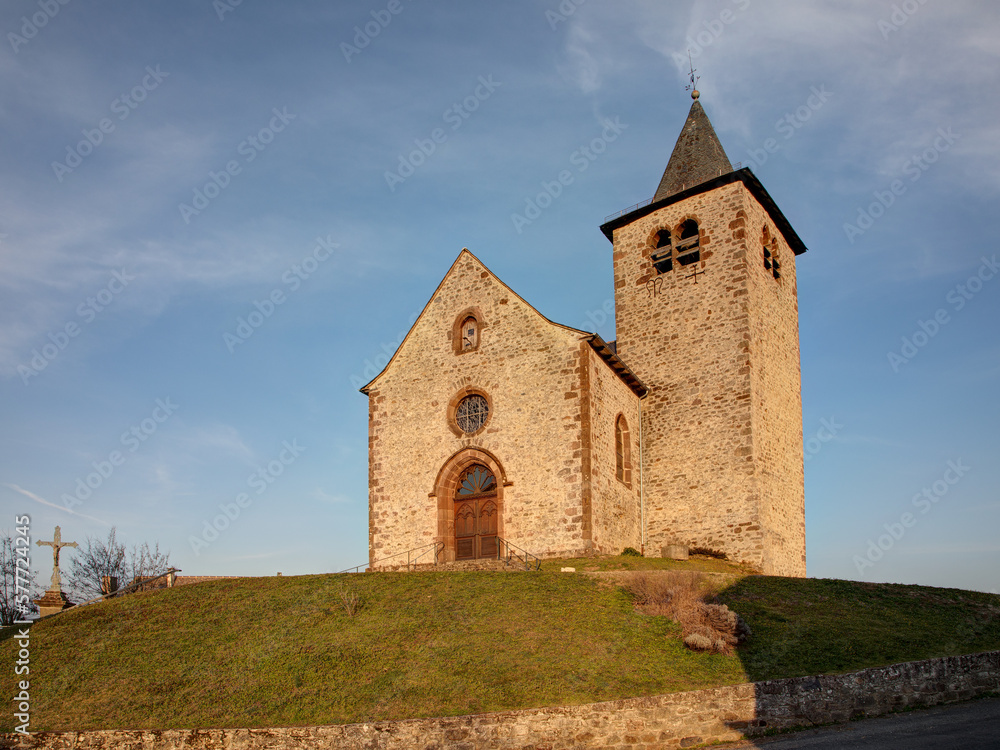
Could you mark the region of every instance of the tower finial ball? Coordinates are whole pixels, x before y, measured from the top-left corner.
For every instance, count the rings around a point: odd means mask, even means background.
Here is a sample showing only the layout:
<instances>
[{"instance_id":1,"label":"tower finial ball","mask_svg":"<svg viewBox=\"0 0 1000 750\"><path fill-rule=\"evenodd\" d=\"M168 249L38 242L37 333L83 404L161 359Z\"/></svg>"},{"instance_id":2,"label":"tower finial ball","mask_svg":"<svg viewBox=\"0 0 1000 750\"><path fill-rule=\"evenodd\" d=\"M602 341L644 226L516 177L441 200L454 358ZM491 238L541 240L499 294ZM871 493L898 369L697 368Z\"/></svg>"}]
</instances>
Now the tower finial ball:
<instances>
[{"instance_id":1,"label":"tower finial ball","mask_svg":"<svg viewBox=\"0 0 1000 750\"><path fill-rule=\"evenodd\" d=\"M697 101L698 100L700 96L700 92L696 89L694 89L691 94L692 99Z\"/></svg>"}]
</instances>

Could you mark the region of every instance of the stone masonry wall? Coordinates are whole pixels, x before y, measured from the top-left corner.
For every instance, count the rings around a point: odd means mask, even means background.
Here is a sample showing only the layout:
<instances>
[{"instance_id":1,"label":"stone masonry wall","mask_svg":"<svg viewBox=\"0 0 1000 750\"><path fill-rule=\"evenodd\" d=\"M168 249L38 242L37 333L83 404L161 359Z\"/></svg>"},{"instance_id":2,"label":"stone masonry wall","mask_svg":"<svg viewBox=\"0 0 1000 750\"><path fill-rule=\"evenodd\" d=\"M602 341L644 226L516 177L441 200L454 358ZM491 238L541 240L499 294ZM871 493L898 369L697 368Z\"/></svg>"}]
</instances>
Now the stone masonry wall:
<instances>
[{"instance_id":1,"label":"stone masonry wall","mask_svg":"<svg viewBox=\"0 0 1000 750\"><path fill-rule=\"evenodd\" d=\"M796 269L795 255L766 212L747 189L742 188L745 212L736 219L734 234L744 233L747 254L750 306L751 398L754 460L757 474L761 525L764 532L764 569L775 575L806 576L805 517L801 385ZM770 237L777 240L776 254L781 266L778 280L764 267L763 238L765 226Z\"/></svg>"},{"instance_id":2,"label":"stone masonry wall","mask_svg":"<svg viewBox=\"0 0 1000 750\"><path fill-rule=\"evenodd\" d=\"M379 560L447 537L452 497L437 497L440 481L449 464L480 452L493 458L501 471L500 536L540 557L582 555L591 549L589 504L591 492L585 492L583 423L591 403L583 396L586 380L579 332L551 323L510 290L467 251L461 254L384 372L370 386L369 460L370 486L370 560ZM490 417L483 431L472 436L459 435L447 412L462 392L481 392L490 401ZM457 354L453 339L456 319L473 310L481 322L479 349ZM401 562L397 557L385 567Z\"/></svg>"},{"instance_id":3,"label":"stone masonry wall","mask_svg":"<svg viewBox=\"0 0 1000 750\"><path fill-rule=\"evenodd\" d=\"M590 422L590 455L592 534L594 549L601 554L618 555L625 547L641 548L639 484L639 427L640 413L638 397L605 363L589 346L585 345L589 362ZM619 415L624 416L629 428L631 471L626 474L627 484L617 478L615 425Z\"/></svg>"},{"instance_id":4,"label":"stone masonry wall","mask_svg":"<svg viewBox=\"0 0 1000 750\"><path fill-rule=\"evenodd\" d=\"M1000 651L982 654L926 660L832 676L808 677L745 684L698 691L574 706L523 710L479 715L333 726L272 729L238 729L40 733L28 736L0 735L0 746L21 750L44 748L51 750L293 750L306 747L316 750L525 750L544 747L553 750L594 747L616 750L662 750L757 735L767 730L832 723L973 698L1000 690Z\"/></svg>"},{"instance_id":5,"label":"stone masonry wall","mask_svg":"<svg viewBox=\"0 0 1000 750\"><path fill-rule=\"evenodd\" d=\"M744 205L742 183L733 183L665 207L614 231L617 350L622 359L653 391L643 402L645 455L644 486L647 526L647 551L655 555L662 545L674 542L726 552L730 558L762 567L764 539L758 508L759 499L753 457L750 363L750 318L745 247L730 225ZM701 261L686 267L675 264L673 270L657 276L650 259L655 232L666 227L675 232L687 218L698 222L701 235ZM690 279L696 269L702 274Z\"/></svg>"}]
</instances>

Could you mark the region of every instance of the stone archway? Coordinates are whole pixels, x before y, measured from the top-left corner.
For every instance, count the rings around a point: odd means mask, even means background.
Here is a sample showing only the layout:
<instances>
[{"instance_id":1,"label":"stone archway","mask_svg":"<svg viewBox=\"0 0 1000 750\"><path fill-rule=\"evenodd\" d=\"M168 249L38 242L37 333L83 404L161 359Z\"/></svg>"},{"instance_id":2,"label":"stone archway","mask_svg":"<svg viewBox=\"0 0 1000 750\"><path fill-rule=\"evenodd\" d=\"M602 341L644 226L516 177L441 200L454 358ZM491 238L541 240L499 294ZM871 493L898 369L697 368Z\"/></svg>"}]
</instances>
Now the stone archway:
<instances>
[{"instance_id":1,"label":"stone archway","mask_svg":"<svg viewBox=\"0 0 1000 750\"><path fill-rule=\"evenodd\" d=\"M442 468L436 481L434 495L437 500L437 535L434 540L444 544L442 562L452 562L458 559L471 559L496 556L496 539L504 535L503 497L506 478L502 465L493 455L482 449L466 448L453 455ZM478 476L480 484L476 486L474 478L471 484L466 479L478 467L482 470ZM457 532L461 532L462 550L459 556ZM456 528L456 513L462 514L458 523L464 528ZM486 479L487 473L496 481L491 485Z\"/></svg>"}]
</instances>

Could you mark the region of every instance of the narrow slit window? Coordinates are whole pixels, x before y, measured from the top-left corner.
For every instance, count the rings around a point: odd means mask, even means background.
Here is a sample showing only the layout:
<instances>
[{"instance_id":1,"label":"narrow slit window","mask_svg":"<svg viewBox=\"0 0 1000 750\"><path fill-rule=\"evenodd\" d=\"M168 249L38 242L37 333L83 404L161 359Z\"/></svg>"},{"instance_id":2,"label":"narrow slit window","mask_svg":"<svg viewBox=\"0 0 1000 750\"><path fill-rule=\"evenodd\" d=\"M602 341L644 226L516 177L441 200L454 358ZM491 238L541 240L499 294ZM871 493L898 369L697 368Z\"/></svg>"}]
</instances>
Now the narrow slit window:
<instances>
[{"instance_id":1,"label":"narrow slit window","mask_svg":"<svg viewBox=\"0 0 1000 750\"><path fill-rule=\"evenodd\" d=\"M778 281L781 277L781 264L778 255L777 239L772 237L766 226L763 231L762 243L763 245L763 264L765 269Z\"/></svg>"},{"instance_id":2,"label":"narrow slit window","mask_svg":"<svg viewBox=\"0 0 1000 750\"><path fill-rule=\"evenodd\" d=\"M627 486L631 488L631 450L629 430L624 415L619 415L616 420L615 427L615 454L616 477Z\"/></svg>"}]
</instances>

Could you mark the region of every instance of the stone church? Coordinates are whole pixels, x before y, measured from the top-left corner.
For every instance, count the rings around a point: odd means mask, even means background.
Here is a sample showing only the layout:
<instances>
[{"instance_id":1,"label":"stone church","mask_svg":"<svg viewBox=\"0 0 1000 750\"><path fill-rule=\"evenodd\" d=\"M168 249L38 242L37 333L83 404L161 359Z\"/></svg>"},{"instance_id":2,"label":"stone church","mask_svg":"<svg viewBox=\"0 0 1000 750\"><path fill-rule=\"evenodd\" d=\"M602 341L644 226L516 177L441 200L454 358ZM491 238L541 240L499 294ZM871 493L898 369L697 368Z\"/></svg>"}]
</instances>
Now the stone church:
<instances>
[{"instance_id":1,"label":"stone church","mask_svg":"<svg viewBox=\"0 0 1000 750\"><path fill-rule=\"evenodd\" d=\"M807 248L750 168L734 169L694 91L692 105L653 199L607 220L600 229L612 244L616 341L548 320L466 249L460 253L385 369L361 391L369 397L369 549L373 568L392 567L423 554L420 563L493 558L508 542L541 558L620 554L628 546L655 557L671 544L715 552L773 575L805 576L804 482L796 260Z\"/></svg>"}]
</instances>

